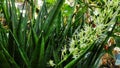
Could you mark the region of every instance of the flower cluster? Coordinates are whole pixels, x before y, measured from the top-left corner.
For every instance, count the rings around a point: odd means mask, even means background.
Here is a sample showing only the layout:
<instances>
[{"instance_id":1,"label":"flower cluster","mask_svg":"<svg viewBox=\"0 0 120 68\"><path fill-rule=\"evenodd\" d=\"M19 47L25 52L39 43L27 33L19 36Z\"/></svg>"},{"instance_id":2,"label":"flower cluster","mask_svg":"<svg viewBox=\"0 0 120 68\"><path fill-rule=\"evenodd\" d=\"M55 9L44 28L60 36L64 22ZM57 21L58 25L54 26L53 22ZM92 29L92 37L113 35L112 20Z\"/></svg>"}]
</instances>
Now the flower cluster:
<instances>
[{"instance_id":1,"label":"flower cluster","mask_svg":"<svg viewBox=\"0 0 120 68\"><path fill-rule=\"evenodd\" d=\"M112 26L113 28L114 21L107 21L110 19L115 19L113 18L114 12L113 14L114 10L114 6L113 8L111 5L111 1L107 1L105 5L104 10L102 10L99 8L95 8L93 13L91 14L91 18L93 22L95 25L94 29L92 26L91 26L87 24L86 23L83 27L83 29L78 30L73 36L70 42L69 47L69 52L73 54L73 58L76 58L80 56L83 51L84 53L85 49L86 49L91 46L92 46L93 43L100 38L101 38L103 39L98 41L101 41L107 37L105 36L107 36L105 32L110 31L111 31ZM115 3L119 3L117 2L112 2ZM111 7L111 10L110 8Z\"/></svg>"}]
</instances>

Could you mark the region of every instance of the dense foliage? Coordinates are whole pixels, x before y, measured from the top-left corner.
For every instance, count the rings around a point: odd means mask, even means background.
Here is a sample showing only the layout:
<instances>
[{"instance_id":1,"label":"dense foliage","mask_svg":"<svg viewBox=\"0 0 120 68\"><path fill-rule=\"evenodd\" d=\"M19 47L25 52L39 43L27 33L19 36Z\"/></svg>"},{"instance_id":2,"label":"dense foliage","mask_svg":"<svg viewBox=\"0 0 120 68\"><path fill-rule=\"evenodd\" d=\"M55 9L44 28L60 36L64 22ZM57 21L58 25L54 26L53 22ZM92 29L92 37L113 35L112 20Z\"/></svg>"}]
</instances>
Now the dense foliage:
<instances>
[{"instance_id":1,"label":"dense foliage","mask_svg":"<svg viewBox=\"0 0 120 68\"><path fill-rule=\"evenodd\" d=\"M115 46L120 47L120 4L119 6L120 1L118 0L65 0L45 0L41 2L42 6L40 6L36 5L37 1L38 0L22 0L22 5L21 9L17 8L15 2L15 0L1 0L0 5L0 15L2 18L0 22L0 67L5 68L52 68L50 67L57 68L64 68L62 67L69 68L98 68L100 59L103 54L108 53L113 57L112 51ZM115 39L115 43L110 42L112 47L106 50L104 47L108 42L108 40L111 38Z\"/></svg>"}]
</instances>

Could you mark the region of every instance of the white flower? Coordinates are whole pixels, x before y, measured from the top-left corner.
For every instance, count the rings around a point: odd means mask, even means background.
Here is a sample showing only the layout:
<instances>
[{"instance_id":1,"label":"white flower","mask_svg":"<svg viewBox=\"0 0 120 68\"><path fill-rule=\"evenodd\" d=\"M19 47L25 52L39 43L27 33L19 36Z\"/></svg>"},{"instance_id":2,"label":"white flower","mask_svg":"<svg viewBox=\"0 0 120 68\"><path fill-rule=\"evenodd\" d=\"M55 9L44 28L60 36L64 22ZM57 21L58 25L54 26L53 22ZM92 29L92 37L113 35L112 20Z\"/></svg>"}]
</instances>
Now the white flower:
<instances>
[{"instance_id":1,"label":"white flower","mask_svg":"<svg viewBox=\"0 0 120 68\"><path fill-rule=\"evenodd\" d=\"M43 5L43 1L42 0L38 0L38 6L42 6Z\"/></svg>"},{"instance_id":2,"label":"white flower","mask_svg":"<svg viewBox=\"0 0 120 68\"><path fill-rule=\"evenodd\" d=\"M94 12L93 11L94 15L98 16L97 15L101 12L100 11L97 7Z\"/></svg>"},{"instance_id":3,"label":"white flower","mask_svg":"<svg viewBox=\"0 0 120 68\"><path fill-rule=\"evenodd\" d=\"M75 0L65 0L65 3L71 6L72 8L74 6L75 2Z\"/></svg>"},{"instance_id":4,"label":"white flower","mask_svg":"<svg viewBox=\"0 0 120 68\"><path fill-rule=\"evenodd\" d=\"M62 53L61 58L65 57L67 50L67 48L65 44L63 48L61 51Z\"/></svg>"},{"instance_id":5,"label":"white flower","mask_svg":"<svg viewBox=\"0 0 120 68\"><path fill-rule=\"evenodd\" d=\"M54 65L55 67L55 62L54 64L53 60L49 60L48 64L53 67Z\"/></svg>"}]
</instances>

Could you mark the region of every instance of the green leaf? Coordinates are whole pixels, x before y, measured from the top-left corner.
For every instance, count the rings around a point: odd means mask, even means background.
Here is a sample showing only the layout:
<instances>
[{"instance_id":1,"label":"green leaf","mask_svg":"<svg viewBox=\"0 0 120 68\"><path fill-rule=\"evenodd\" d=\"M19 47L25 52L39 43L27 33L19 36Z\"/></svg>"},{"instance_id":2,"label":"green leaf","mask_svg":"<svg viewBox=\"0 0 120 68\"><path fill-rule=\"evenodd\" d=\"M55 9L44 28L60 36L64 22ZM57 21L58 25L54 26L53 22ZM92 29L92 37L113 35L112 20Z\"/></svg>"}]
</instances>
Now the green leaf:
<instances>
[{"instance_id":1,"label":"green leaf","mask_svg":"<svg viewBox=\"0 0 120 68\"><path fill-rule=\"evenodd\" d=\"M45 41L43 36L42 38L42 42L40 46L40 54L39 58L40 56L39 61L39 66L37 67L40 67L45 68L46 64L45 66Z\"/></svg>"},{"instance_id":2,"label":"green leaf","mask_svg":"<svg viewBox=\"0 0 120 68\"><path fill-rule=\"evenodd\" d=\"M64 0L58 0L58 1L52 9L49 14L49 15L46 20L44 25L43 26L43 30L45 33L46 34L48 32L52 25L54 20L61 8L64 2Z\"/></svg>"},{"instance_id":3,"label":"green leaf","mask_svg":"<svg viewBox=\"0 0 120 68\"><path fill-rule=\"evenodd\" d=\"M89 46L86 50L85 48L85 52L84 50L79 57L75 59L74 59L67 64L64 68L73 68L75 65L76 64L80 61L81 58L85 56L85 55L89 50L91 47Z\"/></svg>"},{"instance_id":4,"label":"green leaf","mask_svg":"<svg viewBox=\"0 0 120 68\"><path fill-rule=\"evenodd\" d=\"M11 68L9 63L2 51L0 51L0 67L5 68Z\"/></svg>"},{"instance_id":5,"label":"green leaf","mask_svg":"<svg viewBox=\"0 0 120 68\"><path fill-rule=\"evenodd\" d=\"M115 39L117 48L118 47L120 47L120 36L116 36Z\"/></svg>"},{"instance_id":6,"label":"green leaf","mask_svg":"<svg viewBox=\"0 0 120 68\"><path fill-rule=\"evenodd\" d=\"M24 51L22 47L21 49L19 42L18 41L12 32L10 31L17 45L19 51L22 58L26 64L28 68L30 68L30 62L25 51Z\"/></svg>"},{"instance_id":7,"label":"green leaf","mask_svg":"<svg viewBox=\"0 0 120 68\"><path fill-rule=\"evenodd\" d=\"M12 58L6 48L2 45L2 42L0 42L0 44L2 48L3 52L6 57L6 61L7 59L8 61L11 65L11 67L18 68L19 68L19 67L15 61L13 57Z\"/></svg>"},{"instance_id":8,"label":"green leaf","mask_svg":"<svg viewBox=\"0 0 120 68\"><path fill-rule=\"evenodd\" d=\"M64 4L62 8L63 17L64 16L70 16L71 14L72 12L73 14L74 9L73 11L74 8L67 4Z\"/></svg>"}]
</instances>

